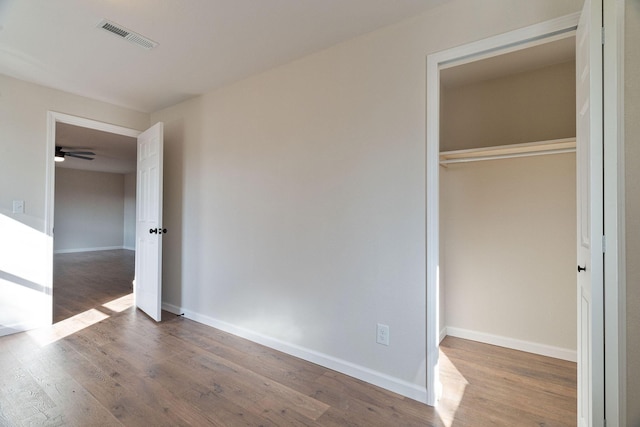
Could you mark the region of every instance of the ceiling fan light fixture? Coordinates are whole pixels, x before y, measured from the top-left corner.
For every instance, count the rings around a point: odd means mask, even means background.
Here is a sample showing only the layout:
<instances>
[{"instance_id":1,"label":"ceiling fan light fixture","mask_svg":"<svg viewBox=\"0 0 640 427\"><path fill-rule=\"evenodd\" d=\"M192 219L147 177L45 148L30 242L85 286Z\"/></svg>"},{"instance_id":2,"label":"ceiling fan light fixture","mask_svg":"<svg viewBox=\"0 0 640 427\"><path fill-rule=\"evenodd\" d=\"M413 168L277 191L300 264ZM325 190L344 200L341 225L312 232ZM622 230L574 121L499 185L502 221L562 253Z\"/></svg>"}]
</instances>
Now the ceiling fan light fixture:
<instances>
[{"instance_id":1,"label":"ceiling fan light fixture","mask_svg":"<svg viewBox=\"0 0 640 427\"><path fill-rule=\"evenodd\" d=\"M74 149L67 148L56 146L55 149L55 155L54 160L58 162L62 162L66 157L70 157L85 160L90 160L90 161L94 159L95 153L91 151L80 151L81 149L74 150Z\"/></svg>"}]
</instances>

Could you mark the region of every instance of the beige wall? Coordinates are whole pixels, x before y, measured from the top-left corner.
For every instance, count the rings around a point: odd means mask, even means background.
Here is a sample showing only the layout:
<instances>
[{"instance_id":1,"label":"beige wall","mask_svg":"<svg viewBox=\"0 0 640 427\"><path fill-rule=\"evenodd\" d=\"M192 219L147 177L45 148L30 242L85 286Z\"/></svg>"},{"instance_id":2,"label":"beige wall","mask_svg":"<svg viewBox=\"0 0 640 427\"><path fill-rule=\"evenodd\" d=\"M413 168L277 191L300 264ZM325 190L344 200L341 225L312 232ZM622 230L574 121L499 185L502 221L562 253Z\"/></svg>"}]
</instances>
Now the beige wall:
<instances>
[{"instance_id":1,"label":"beige wall","mask_svg":"<svg viewBox=\"0 0 640 427\"><path fill-rule=\"evenodd\" d=\"M446 326L475 334L481 341L487 333L494 339L498 337L516 348L524 341L531 345L531 351L543 351L547 345L556 348L567 356L576 352L576 279L575 275L576 253L576 175L574 154L554 155L478 162L453 165L441 170L441 237L443 241L442 266L445 280L440 282L446 291Z\"/></svg>"},{"instance_id":2,"label":"beige wall","mask_svg":"<svg viewBox=\"0 0 640 427\"><path fill-rule=\"evenodd\" d=\"M124 175L120 174L86 171L56 167L55 186L54 251L61 252L92 250L123 247L124 225Z\"/></svg>"},{"instance_id":3,"label":"beige wall","mask_svg":"<svg viewBox=\"0 0 640 427\"><path fill-rule=\"evenodd\" d=\"M575 61L571 61L509 76L451 88L442 88L442 118L455 116L455 120L441 120L441 149L444 151L529 142L571 137L575 137Z\"/></svg>"},{"instance_id":4,"label":"beige wall","mask_svg":"<svg viewBox=\"0 0 640 427\"><path fill-rule=\"evenodd\" d=\"M625 10L625 102L624 106L625 110L625 185L626 269L627 359L627 426L640 426L640 261L640 210L640 73L640 50L637 45L640 38L640 3L636 0L627 0Z\"/></svg>"},{"instance_id":5,"label":"beige wall","mask_svg":"<svg viewBox=\"0 0 640 427\"><path fill-rule=\"evenodd\" d=\"M165 121L165 223L170 230L165 239L165 301L224 324L261 334L293 348L308 350L411 386L424 386L426 297L425 272L425 124L426 58L427 54L580 10L581 1L453 0L423 15L336 46L151 115L153 121ZM375 344L375 323L390 325L390 347Z\"/></svg>"}]
</instances>

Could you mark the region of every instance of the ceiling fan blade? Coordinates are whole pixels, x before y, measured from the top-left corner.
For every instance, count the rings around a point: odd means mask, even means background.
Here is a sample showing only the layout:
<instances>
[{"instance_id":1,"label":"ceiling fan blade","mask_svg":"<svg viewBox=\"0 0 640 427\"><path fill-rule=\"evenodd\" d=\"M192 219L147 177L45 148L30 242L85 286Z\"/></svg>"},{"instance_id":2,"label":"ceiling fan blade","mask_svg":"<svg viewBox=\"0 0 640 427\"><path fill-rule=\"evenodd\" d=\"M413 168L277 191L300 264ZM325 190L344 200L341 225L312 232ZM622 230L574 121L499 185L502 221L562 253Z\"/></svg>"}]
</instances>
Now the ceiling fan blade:
<instances>
[{"instance_id":1,"label":"ceiling fan blade","mask_svg":"<svg viewBox=\"0 0 640 427\"><path fill-rule=\"evenodd\" d=\"M62 151L66 152L79 151L88 151L93 149L94 148L86 147L69 147L60 146L56 147L58 148Z\"/></svg>"},{"instance_id":2,"label":"ceiling fan blade","mask_svg":"<svg viewBox=\"0 0 640 427\"><path fill-rule=\"evenodd\" d=\"M62 151L65 153L69 155L73 154L74 155L95 155L95 153L90 151Z\"/></svg>"},{"instance_id":3,"label":"ceiling fan blade","mask_svg":"<svg viewBox=\"0 0 640 427\"><path fill-rule=\"evenodd\" d=\"M92 160L95 158L79 155L72 153L67 152L63 154L66 156L64 157L72 157L87 160Z\"/></svg>"}]
</instances>

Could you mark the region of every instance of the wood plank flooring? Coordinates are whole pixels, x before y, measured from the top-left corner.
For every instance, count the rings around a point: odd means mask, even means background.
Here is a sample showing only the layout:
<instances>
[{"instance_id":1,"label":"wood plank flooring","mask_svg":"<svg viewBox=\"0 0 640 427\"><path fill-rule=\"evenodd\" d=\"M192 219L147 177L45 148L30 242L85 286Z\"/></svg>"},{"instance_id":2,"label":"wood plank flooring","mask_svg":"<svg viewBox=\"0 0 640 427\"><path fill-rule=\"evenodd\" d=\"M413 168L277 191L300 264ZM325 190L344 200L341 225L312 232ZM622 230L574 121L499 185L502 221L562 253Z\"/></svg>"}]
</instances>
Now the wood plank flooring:
<instances>
[{"instance_id":1,"label":"wood plank flooring","mask_svg":"<svg viewBox=\"0 0 640 427\"><path fill-rule=\"evenodd\" d=\"M341 374L192 321L166 313L159 325L131 306L132 296L124 295L111 302L100 303L49 328L0 338L0 426L44 425L51 426L332 426L575 426L575 364L449 337L441 345L441 373L445 393L438 410Z\"/></svg>"},{"instance_id":2,"label":"wood plank flooring","mask_svg":"<svg viewBox=\"0 0 640 427\"><path fill-rule=\"evenodd\" d=\"M53 314L55 323L115 299L131 293L134 274L135 251L126 250L109 250L102 251L58 254L54 255L54 286L53 297L54 303Z\"/></svg>"},{"instance_id":3,"label":"wood plank flooring","mask_svg":"<svg viewBox=\"0 0 640 427\"><path fill-rule=\"evenodd\" d=\"M575 363L452 337L446 337L440 345L440 373L443 386L443 396L438 407L439 414L445 422L451 421L453 426L575 426L577 422L577 372Z\"/></svg>"}]
</instances>

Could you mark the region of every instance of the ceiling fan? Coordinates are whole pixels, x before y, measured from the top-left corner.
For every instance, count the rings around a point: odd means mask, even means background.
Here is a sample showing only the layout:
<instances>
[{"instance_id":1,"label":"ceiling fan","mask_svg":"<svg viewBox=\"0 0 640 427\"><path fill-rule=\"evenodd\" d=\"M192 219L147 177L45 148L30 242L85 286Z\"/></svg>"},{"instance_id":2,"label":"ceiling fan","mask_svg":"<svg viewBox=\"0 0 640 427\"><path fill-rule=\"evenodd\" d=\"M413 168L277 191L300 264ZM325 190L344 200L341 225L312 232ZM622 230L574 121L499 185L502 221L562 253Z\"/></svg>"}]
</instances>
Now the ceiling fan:
<instances>
[{"instance_id":1,"label":"ceiling fan","mask_svg":"<svg viewBox=\"0 0 640 427\"><path fill-rule=\"evenodd\" d=\"M72 157L81 159L86 160L92 160L95 158L90 156L95 156L95 153L91 151L80 151L83 150L89 150L87 149L68 148L57 146L55 148L55 161L60 162L64 161L65 157Z\"/></svg>"}]
</instances>

